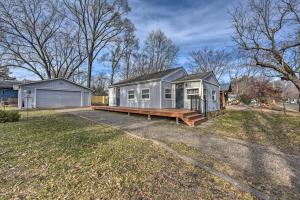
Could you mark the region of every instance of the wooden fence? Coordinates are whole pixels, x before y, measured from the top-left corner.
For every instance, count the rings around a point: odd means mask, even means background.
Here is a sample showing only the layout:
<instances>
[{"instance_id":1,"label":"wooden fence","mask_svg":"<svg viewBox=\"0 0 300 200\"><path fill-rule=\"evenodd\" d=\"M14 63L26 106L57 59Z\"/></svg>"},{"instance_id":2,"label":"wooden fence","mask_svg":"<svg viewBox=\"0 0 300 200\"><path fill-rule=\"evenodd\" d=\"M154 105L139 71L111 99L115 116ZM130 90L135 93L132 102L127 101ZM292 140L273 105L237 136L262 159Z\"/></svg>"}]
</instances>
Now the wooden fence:
<instances>
[{"instance_id":1,"label":"wooden fence","mask_svg":"<svg viewBox=\"0 0 300 200\"><path fill-rule=\"evenodd\" d=\"M92 96L92 105L108 105L108 96Z\"/></svg>"}]
</instances>

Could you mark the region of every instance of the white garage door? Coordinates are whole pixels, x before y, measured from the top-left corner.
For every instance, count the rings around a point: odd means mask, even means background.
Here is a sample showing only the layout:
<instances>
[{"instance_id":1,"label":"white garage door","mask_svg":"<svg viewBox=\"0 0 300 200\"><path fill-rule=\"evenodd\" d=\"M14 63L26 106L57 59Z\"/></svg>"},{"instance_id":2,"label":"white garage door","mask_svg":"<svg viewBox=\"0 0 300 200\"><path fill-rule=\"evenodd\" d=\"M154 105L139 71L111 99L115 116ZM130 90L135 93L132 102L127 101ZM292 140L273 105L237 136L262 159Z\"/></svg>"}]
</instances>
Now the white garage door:
<instances>
[{"instance_id":1,"label":"white garage door","mask_svg":"<svg viewBox=\"0 0 300 200\"><path fill-rule=\"evenodd\" d=\"M36 98L36 107L39 108L50 108L69 107L80 107L81 105L81 92L77 91L73 91L47 90L38 89L37 91Z\"/></svg>"}]
</instances>

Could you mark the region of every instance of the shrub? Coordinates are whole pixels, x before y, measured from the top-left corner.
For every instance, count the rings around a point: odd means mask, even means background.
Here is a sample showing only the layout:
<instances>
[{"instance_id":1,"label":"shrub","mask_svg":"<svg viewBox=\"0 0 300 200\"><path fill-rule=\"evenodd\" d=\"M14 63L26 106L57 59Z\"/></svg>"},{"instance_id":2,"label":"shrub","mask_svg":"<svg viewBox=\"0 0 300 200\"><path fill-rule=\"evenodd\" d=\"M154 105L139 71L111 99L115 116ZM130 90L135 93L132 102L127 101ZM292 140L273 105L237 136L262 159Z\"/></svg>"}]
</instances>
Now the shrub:
<instances>
[{"instance_id":1,"label":"shrub","mask_svg":"<svg viewBox=\"0 0 300 200\"><path fill-rule=\"evenodd\" d=\"M251 101L251 97L247 95L244 94L240 96L240 101L245 104L248 105L250 105Z\"/></svg>"},{"instance_id":2,"label":"shrub","mask_svg":"<svg viewBox=\"0 0 300 200\"><path fill-rule=\"evenodd\" d=\"M20 115L18 111L8 111L0 110L0 123L12 122L16 122L19 121L20 117Z\"/></svg>"}]
</instances>

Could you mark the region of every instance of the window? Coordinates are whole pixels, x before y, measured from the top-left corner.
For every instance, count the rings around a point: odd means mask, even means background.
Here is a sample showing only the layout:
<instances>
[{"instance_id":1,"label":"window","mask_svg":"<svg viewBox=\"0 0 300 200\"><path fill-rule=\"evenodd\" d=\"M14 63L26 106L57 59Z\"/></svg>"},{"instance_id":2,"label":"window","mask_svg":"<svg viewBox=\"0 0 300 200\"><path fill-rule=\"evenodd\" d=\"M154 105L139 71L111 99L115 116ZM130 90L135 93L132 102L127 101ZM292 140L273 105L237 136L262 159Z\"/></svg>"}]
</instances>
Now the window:
<instances>
[{"instance_id":1,"label":"window","mask_svg":"<svg viewBox=\"0 0 300 200\"><path fill-rule=\"evenodd\" d=\"M171 89L165 89L165 98L167 99L171 99Z\"/></svg>"},{"instance_id":2,"label":"window","mask_svg":"<svg viewBox=\"0 0 300 200\"><path fill-rule=\"evenodd\" d=\"M216 101L217 100L216 91L213 90L212 93L212 101Z\"/></svg>"},{"instance_id":3,"label":"window","mask_svg":"<svg viewBox=\"0 0 300 200\"><path fill-rule=\"evenodd\" d=\"M148 89L142 89L142 99L150 99L150 90Z\"/></svg>"},{"instance_id":4,"label":"window","mask_svg":"<svg viewBox=\"0 0 300 200\"><path fill-rule=\"evenodd\" d=\"M136 97L135 96L134 90L129 90L128 93L128 100L132 100Z\"/></svg>"},{"instance_id":5,"label":"window","mask_svg":"<svg viewBox=\"0 0 300 200\"><path fill-rule=\"evenodd\" d=\"M199 89L187 89L187 94L188 96L195 95L199 95Z\"/></svg>"}]
</instances>

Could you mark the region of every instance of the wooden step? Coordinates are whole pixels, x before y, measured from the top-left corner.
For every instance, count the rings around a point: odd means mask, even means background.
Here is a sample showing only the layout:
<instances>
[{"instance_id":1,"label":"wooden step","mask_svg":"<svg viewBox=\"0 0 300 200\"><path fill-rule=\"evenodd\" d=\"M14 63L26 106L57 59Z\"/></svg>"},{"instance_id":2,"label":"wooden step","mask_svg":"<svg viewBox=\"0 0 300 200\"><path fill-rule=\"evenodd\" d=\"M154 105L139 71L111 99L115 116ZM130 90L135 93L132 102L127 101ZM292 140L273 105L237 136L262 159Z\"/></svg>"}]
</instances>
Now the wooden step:
<instances>
[{"instance_id":1,"label":"wooden step","mask_svg":"<svg viewBox=\"0 0 300 200\"><path fill-rule=\"evenodd\" d=\"M191 121L192 120L193 120L197 119L202 118L202 114L192 114L194 115L190 115L186 116L187 119Z\"/></svg>"},{"instance_id":2,"label":"wooden step","mask_svg":"<svg viewBox=\"0 0 300 200\"><path fill-rule=\"evenodd\" d=\"M207 121L207 118L201 117L203 118L201 118L194 120L193 120L192 124L193 122L193 126L197 126L201 124L202 123Z\"/></svg>"},{"instance_id":3,"label":"wooden step","mask_svg":"<svg viewBox=\"0 0 300 200\"><path fill-rule=\"evenodd\" d=\"M183 116L184 118L190 116L191 115L200 114L198 112L194 111L190 111L183 114Z\"/></svg>"}]
</instances>

